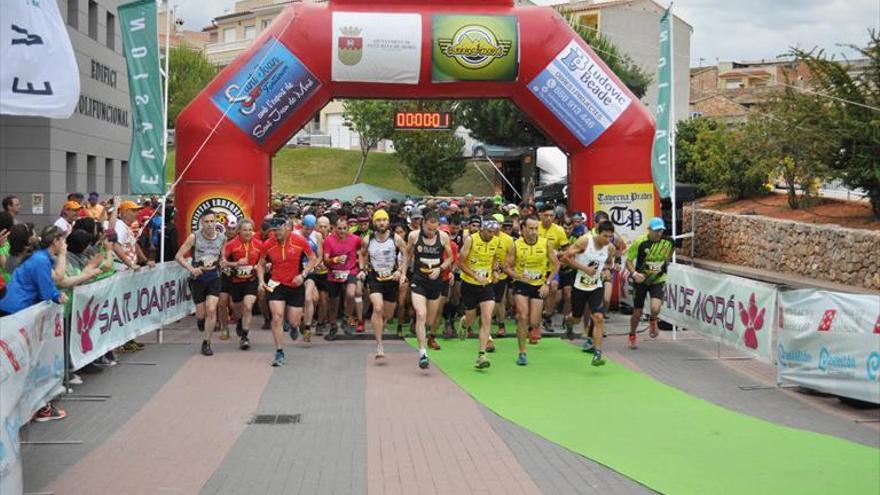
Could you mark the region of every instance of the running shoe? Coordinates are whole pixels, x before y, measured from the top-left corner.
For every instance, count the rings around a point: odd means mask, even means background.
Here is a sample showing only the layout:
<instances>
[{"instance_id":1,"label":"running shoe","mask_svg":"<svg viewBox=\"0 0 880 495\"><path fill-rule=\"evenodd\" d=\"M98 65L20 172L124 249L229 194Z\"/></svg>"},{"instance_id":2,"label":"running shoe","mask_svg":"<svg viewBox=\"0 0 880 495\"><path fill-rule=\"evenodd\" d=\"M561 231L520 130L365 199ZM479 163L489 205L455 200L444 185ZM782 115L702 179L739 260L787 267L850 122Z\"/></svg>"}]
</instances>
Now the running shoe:
<instances>
[{"instance_id":1,"label":"running shoe","mask_svg":"<svg viewBox=\"0 0 880 495\"><path fill-rule=\"evenodd\" d=\"M313 335L318 336L323 336L325 332L324 330L326 326L326 324L317 324Z\"/></svg>"},{"instance_id":2,"label":"running shoe","mask_svg":"<svg viewBox=\"0 0 880 495\"><path fill-rule=\"evenodd\" d=\"M521 366L525 366L528 364L527 361L527 356L525 352L521 352L520 354L519 352L518 358L516 362L517 365Z\"/></svg>"},{"instance_id":3,"label":"running shoe","mask_svg":"<svg viewBox=\"0 0 880 495\"><path fill-rule=\"evenodd\" d=\"M224 325L219 337L221 341L222 340L229 340L231 336L230 333L228 326Z\"/></svg>"},{"instance_id":4,"label":"running shoe","mask_svg":"<svg viewBox=\"0 0 880 495\"><path fill-rule=\"evenodd\" d=\"M506 334L506 331L504 323L500 323L498 326L497 335L498 338L504 338Z\"/></svg>"},{"instance_id":5,"label":"running shoe","mask_svg":"<svg viewBox=\"0 0 880 495\"><path fill-rule=\"evenodd\" d=\"M420 369L425 370L429 368L429 360L427 354L424 354L419 357L418 365Z\"/></svg>"},{"instance_id":6,"label":"running shoe","mask_svg":"<svg viewBox=\"0 0 880 495\"><path fill-rule=\"evenodd\" d=\"M549 332L553 332L554 331L552 327L552 320L550 315L544 315L543 317L542 324L544 329Z\"/></svg>"},{"instance_id":7,"label":"running shoe","mask_svg":"<svg viewBox=\"0 0 880 495\"><path fill-rule=\"evenodd\" d=\"M574 335L573 326L567 318L566 317L563 321L563 325L565 330L565 338L571 341L574 340Z\"/></svg>"},{"instance_id":8,"label":"running shoe","mask_svg":"<svg viewBox=\"0 0 880 495\"><path fill-rule=\"evenodd\" d=\"M349 322L344 324L343 325L343 329L344 333L346 336L350 336L354 335L354 329L353 325Z\"/></svg>"},{"instance_id":9,"label":"running shoe","mask_svg":"<svg viewBox=\"0 0 880 495\"><path fill-rule=\"evenodd\" d=\"M329 331L325 334L324 339L327 341L332 341L336 340L338 332L338 327L336 323L330 325Z\"/></svg>"},{"instance_id":10,"label":"running shoe","mask_svg":"<svg viewBox=\"0 0 880 495\"><path fill-rule=\"evenodd\" d=\"M606 360L604 359L602 351L598 349L596 349L591 362L592 366L598 367L606 364Z\"/></svg>"},{"instance_id":11,"label":"running shoe","mask_svg":"<svg viewBox=\"0 0 880 495\"><path fill-rule=\"evenodd\" d=\"M132 342L136 349L134 349L139 351L145 349L146 345L142 343L136 341L132 341Z\"/></svg>"},{"instance_id":12,"label":"running shoe","mask_svg":"<svg viewBox=\"0 0 880 495\"><path fill-rule=\"evenodd\" d=\"M358 321L356 325L356 333L360 334L365 332L365 325L364 321Z\"/></svg>"},{"instance_id":13,"label":"running shoe","mask_svg":"<svg viewBox=\"0 0 880 495\"><path fill-rule=\"evenodd\" d=\"M430 349L435 350L440 350L441 346L436 342L436 339L434 335L430 334L427 337L427 344Z\"/></svg>"},{"instance_id":14,"label":"running shoe","mask_svg":"<svg viewBox=\"0 0 880 495\"><path fill-rule=\"evenodd\" d=\"M292 340L296 341L299 337L300 333L299 327L291 327L290 332L290 336Z\"/></svg>"},{"instance_id":15,"label":"running shoe","mask_svg":"<svg viewBox=\"0 0 880 495\"><path fill-rule=\"evenodd\" d=\"M271 366L278 367L283 366L287 362L285 354L282 350L276 350L275 356Z\"/></svg>"},{"instance_id":16,"label":"running shoe","mask_svg":"<svg viewBox=\"0 0 880 495\"><path fill-rule=\"evenodd\" d=\"M250 348L250 344L249 339L246 333L240 338L240 342L239 347L242 350L247 350Z\"/></svg>"},{"instance_id":17,"label":"running shoe","mask_svg":"<svg viewBox=\"0 0 880 495\"><path fill-rule=\"evenodd\" d=\"M73 385L79 385L83 384L83 380L82 379L79 375L75 373L71 373L68 380L68 384Z\"/></svg>"},{"instance_id":18,"label":"running shoe","mask_svg":"<svg viewBox=\"0 0 880 495\"><path fill-rule=\"evenodd\" d=\"M487 341L486 350L487 353L491 353L495 352L495 345L491 338Z\"/></svg>"},{"instance_id":19,"label":"running shoe","mask_svg":"<svg viewBox=\"0 0 880 495\"><path fill-rule=\"evenodd\" d=\"M107 353L110 355L101 356L93 363L99 366L104 366L111 367L116 365L119 363L115 360L115 356L111 353Z\"/></svg>"},{"instance_id":20,"label":"running shoe","mask_svg":"<svg viewBox=\"0 0 880 495\"><path fill-rule=\"evenodd\" d=\"M46 406L38 410L33 417L33 421L38 422L44 422L62 419L66 417L66 412L62 409L58 408L49 402Z\"/></svg>"},{"instance_id":21,"label":"running shoe","mask_svg":"<svg viewBox=\"0 0 880 495\"><path fill-rule=\"evenodd\" d=\"M282 328L283 332L287 333L291 331L292 328L291 327L286 318L283 320L283 324Z\"/></svg>"},{"instance_id":22,"label":"running shoe","mask_svg":"<svg viewBox=\"0 0 880 495\"><path fill-rule=\"evenodd\" d=\"M211 346L207 341L203 341L201 348L201 353L205 356L213 356L213 352Z\"/></svg>"},{"instance_id":23,"label":"running shoe","mask_svg":"<svg viewBox=\"0 0 880 495\"><path fill-rule=\"evenodd\" d=\"M590 337L586 337L582 345L582 352L589 353L593 353L595 350L593 339Z\"/></svg>"},{"instance_id":24,"label":"running shoe","mask_svg":"<svg viewBox=\"0 0 880 495\"><path fill-rule=\"evenodd\" d=\"M630 333L628 337L629 345L630 349L637 349L637 337L635 333Z\"/></svg>"},{"instance_id":25,"label":"running shoe","mask_svg":"<svg viewBox=\"0 0 880 495\"><path fill-rule=\"evenodd\" d=\"M309 343L311 342L311 338L312 332L310 326L305 326L307 327L304 327L302 335L303 335L303 342L305 343Z\"/></svg>"},{"instance_id":26,"label":"running shoe","mask_svg":"<svg viewBox=\"0 0 880 495\"><path fill-rule=\"evenodd\" d=\"M657 320L650 320L649 323L649 334L650 338L655 339L658 335L658 331Z\"/></svg>"},{"instance_id":27,"label":"running shoe","mask_svg":"<svg viewBox=\"0 0 880 495\"><path fill-rule=\"evenodd\" d=\"M88 364L79 370L78 371L83 374L98 374L103 372L103 368L96 366L94 362Z\"/></svg>"},{"instance_id":28,"label":"running shoe","mask_svg":"<svg viewBox=\"0 0 880 495\"><path fill-rule=\"evenodd\" d=\"M490 367L490 363L488 359L485 354L479 354L479 355L475 363L475 368L480 370L485 369Z\"/></svg>"},{"instance_id":29,"label":"running shoe","mask_svg":"<svg viewBox=\"0 0 880 495\"><path fill-rule=\"evenodd\" d=\"M382 344L378 344L377 347L377 351L375 357L375 359L383 359L385 356L384 350Z\"/></svg>"}]
</instances>

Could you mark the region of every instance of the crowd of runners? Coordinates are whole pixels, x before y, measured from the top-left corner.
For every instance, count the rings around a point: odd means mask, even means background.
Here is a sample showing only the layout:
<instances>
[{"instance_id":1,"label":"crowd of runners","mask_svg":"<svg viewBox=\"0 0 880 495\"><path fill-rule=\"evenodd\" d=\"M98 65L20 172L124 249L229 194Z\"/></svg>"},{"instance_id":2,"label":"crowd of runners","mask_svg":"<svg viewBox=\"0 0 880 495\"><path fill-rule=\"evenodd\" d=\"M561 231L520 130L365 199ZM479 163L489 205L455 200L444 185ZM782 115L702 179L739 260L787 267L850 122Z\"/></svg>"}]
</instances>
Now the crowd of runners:
<instances>
[{"instance_id":1,"label":"crowd of runners","mask_svg":"<svg viewBox=\"0 0 880 495\"><path fill-rule=\"evenodd\" d=\"M308 342L319 336L331 342L340 336L364 333L368 319L376 340L376 360L384 360L383 335L392 330L401 338L407 325L418 340L420 369L429 368L428 350L441 350L439 339L478 337L476 369L488 369L495 339L508 336L507 319L513 316L518 347L517 364L528 365L527 348L540 342L543 333L561 330L567 338L584 337L583 351L592 353L592 365L603 366L602 342L612 291L612 278L626 272L633 285L633 308L628 339L631 348L637 348L637 330L646 298L650 297L649 336L656 337L665 273L674 248L662 218L651 218L647 232L628 246L604 212L598 210L589 222L585 215L551 203L505 205L500 196L481 201L469 195L460 200L390 201L368 203L357 197L353 202L327 201L301 202L289 197L273 201L271 214L260 222L236 219L210 209L201 216L198 229L186 238L177 252L176 261L190 272L198 329L204 333L201 354L212 356L212 335L219 330L220 339L229 339L233 325L242 350L249 349L254 313L264 315L263 329L271 330L276 350L272 366L285 365L284 341L287 337ZM553 328L552 317L558 311L562 316L562 328Z\"/></svg>"}]
</instances>

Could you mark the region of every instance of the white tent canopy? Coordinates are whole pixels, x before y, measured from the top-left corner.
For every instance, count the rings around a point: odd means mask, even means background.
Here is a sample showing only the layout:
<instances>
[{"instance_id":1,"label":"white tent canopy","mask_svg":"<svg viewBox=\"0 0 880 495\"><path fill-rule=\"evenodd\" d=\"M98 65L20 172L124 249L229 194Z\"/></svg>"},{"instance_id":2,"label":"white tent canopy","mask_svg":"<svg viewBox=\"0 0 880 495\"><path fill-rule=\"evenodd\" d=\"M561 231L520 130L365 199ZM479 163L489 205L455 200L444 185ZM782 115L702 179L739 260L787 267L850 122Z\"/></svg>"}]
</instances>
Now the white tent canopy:
<instances>
[{"instance_id":1,"label":"white tent canopy","mask_svg":"<svg viewBox=\"0 0 880 495\"><path fill-rule=\"evenodd\" d=\"M541 172L539 185L545 185L565 180L567 178L568 166L568 156L557 147L541 147L537 149L536 158L536 165Z\"/></svg>"}]
</instances>

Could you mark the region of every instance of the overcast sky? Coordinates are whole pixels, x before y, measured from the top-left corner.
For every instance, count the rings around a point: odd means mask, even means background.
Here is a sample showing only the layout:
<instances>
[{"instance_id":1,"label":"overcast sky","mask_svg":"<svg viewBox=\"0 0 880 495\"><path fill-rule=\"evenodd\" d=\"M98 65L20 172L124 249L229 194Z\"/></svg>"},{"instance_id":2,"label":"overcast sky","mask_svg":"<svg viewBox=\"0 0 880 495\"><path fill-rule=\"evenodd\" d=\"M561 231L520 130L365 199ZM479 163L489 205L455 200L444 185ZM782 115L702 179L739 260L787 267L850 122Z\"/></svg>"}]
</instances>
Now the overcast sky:
<instances>
[{"instance_id":1,"label":"overcast sky","mask_svg":"<svg viewBox=\"0 0 880 495\"><path fill-rule=\"evenodd\" d=\"M677 0L674 7L675 13L695 28L691 40L691 65L708 65L714 64L718 60L749 60L774 58L792 46L807 48L818 46L836 54L845 53L852 56L852 52L835 45L840 44L866 45L867 29L880 27L880 0ZM198 30L209 24L211 19L231 10L236 0L170 0L178 6L179 17L185 20L188 29ZM540 4L565 3L565 0L533 0ZM668 0L660 0L661 4L667 5Z\"/></svg>"}]
</instances>

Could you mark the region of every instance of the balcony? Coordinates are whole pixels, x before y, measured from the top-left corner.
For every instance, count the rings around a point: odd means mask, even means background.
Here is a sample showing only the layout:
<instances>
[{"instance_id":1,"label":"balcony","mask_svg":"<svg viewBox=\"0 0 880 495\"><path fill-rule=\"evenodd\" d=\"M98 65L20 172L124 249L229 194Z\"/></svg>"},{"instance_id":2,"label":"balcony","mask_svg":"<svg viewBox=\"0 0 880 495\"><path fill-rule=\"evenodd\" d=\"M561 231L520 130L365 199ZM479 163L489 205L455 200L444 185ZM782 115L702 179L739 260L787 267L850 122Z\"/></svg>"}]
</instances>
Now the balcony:
<instances>
[{"instance_id":1,"label":"balcony","mask_svg":"<svg viewBox=\"0 0 880 495\"><path fill-rule=\"evenodd\" d=\"M231 42L210 43L206 47L206 55L209 61L213 64L221 66L225 66L232 62L237 56L249 47L253 40L248 39Z\"/></svg>"}]
</instances>

